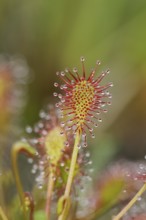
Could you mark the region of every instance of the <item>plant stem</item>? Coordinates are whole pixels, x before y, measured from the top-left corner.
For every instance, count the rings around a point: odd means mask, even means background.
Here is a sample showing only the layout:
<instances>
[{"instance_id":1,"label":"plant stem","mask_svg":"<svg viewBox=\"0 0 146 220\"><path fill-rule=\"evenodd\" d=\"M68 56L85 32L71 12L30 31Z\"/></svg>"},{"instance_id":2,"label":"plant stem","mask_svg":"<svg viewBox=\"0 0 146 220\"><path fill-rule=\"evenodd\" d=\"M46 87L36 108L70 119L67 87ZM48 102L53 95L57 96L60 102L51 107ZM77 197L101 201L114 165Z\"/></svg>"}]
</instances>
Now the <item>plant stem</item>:
<instances>
[{"instance_id":1,"label":"plant stem","mask_svg":"<svg viewBox=\"0 0 146 220\"><path fill-rule=\"evenodd\" d=\"M123 216L134 204L138 199L146 190L146 183L144 183L144 184L138 192L133 198L121 211L117 216L113 217L113 220L119 220L122 216L123 218Z\"/></svg>"},{"instance_id":2,"label":"plant stem","mask_svg":"<svg viewBox=\"0 0 146 220\"><path fill-rule=\"evenodd\" d=\"M34 157L36 153L35 149L30 146L29 144L21 142L18 142L14 144L12 148L11 155L12 161L12 165L15 178L16 184L16 185L20 199L22 206L24 215L24 219L27 220L27 215L25 202L25 198L24 194L23 189L19 175L18 167L17 162L18 156L20 152L24 152L28 154L29 156Z\"/></svg>"},{"instance_id":3,"label":"plant stem","mask_svg":"<svg viewBox=\"0 0 146 220\"><path fill-rule=\"evenodd\" d=\"M2 209L0 205L0 215L2 219L3 220L8 220L8 219Z\"/></svg>"},{"instance_id":4,"label":"plant stem","mask_svg":"<svg viewBox=\"0 0 146 220\"><path fill-rule=\"evenodd\" d=\"M68 199L70 195L72 183L73 182L74 172L76 164L79 148L78 147L80 141L81 135L81 133L79 129L76 134L74 146L72 156L70 168L68 177L66 186L65 190L64 197L66 200L67 202L68 200ZM67 205L65 201L64 210L62 212L61 216L60 214L59 220L65 220L66 218L66 210L67 206L66 208Z\"/></svg>"},{"instance_id":5,"label":"plant stem","mask_svg":"<svg viewBox=\"0 0 146 220\"><path fill-rule=\"evenodd\" d=\"M54 181L53 177L54 175L52 171L51 171L49 176L48 185L47 193L46 206L46 212L47 220L51 219L50 218L50 209L52 194L54 186Z\"/></svg>"},{"instance_id":6,"label":"plant stem","mask_svg":"<svg viewBox=\"0 0 146 220\"><path fill-rule=\"evenodd\" d=\"M80 138L81 136L79 131L77 131L77 134L76 134L74 147L72 155L71 163L69 173L66 187L65 192L65 194L64 194L66 198L69 197L71 189L72 181L73 183L74 172L76 164L78 153L79 149L78 144L79 146Z\"/></svg>"},{"instance_id":7,"label":"plant stem","mask_svg":"<svg viewBox=\"0 0 146 220\"><path fill-rule=\"evenodd\" d=\"M19 176L19 174L17 162L18 153L14 152L13 151L12 149L12 162L13 170L15 178L17 188L18 192L21 202L23 208L24 218L27 220L26 210L25 203L24 194L21 182Z\"/></svg>"}]
</instances>

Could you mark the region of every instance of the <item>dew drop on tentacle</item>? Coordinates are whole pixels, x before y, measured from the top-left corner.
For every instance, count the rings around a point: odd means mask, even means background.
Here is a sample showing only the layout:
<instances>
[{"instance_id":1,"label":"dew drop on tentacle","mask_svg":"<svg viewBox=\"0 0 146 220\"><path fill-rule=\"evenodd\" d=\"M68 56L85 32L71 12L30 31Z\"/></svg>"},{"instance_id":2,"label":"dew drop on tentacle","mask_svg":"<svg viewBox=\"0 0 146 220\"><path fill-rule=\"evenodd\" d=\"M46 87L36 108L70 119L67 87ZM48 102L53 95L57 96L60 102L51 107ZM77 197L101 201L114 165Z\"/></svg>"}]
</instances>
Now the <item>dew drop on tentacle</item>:
<instances>
[{"instance_id":1,"label":"dew drop on tentacle","mask_svg":"<svg viewBox=\"0 0 146 220\"><path fill-rule=\"evenodd\" d=\"M61 98L61 103L65 103L65 99L63 98Z\"/></svg>"},{"instance_id":2,"label":"dew drop on tentacle","mask_svg":"<svg viewBox=\"0 0 146 220\"><path fill-rule=\"evenodd\" d=\"M140 195L137 199L137 201L141 201L142 199L142 197Z\"/></svg>"},{"instance_id":3,"label":"dew drop on tentacle","mask_svg":"<svg viewBox=\"0 0 146 220\"><path fill-rule=\"evenodd\" d=\"M99 60L97 60L96 63L96 65L101 65L101 61Z\"/></svg>"},{"instance_id":4,"label":"dew drop on tentacle","mask_svg":"<svg viewBox=\"0 0 146 220\"><path fill-rule=\"evenodd\" d=\"M32 158L28 158L27 162L28 160L28 163L32 164L33 163L33 159Z\"/></svg>"},{"instance_id":5,"label":"dew drop on tentacle","mask_svg":"<svg viewBox=\"0 0 146 220\"><path fill-rule=\"evenodd\" d=\"M139 164L139 167L142 171L144 169L144 165L143 164Z\"/></svg>"},{"instance_id":6,"label":"dew drop on tentacle","mask_svg":"<svg viewBox=\"0 0 146 220\"><path fill-rule=\"evenodd\" d=\"M102 93L108 96L110 95L109 91L104 91L106 92Z\"/></svg>"},{"instance_id":7,"label":"dew drop on tentacle","mask_svg":"<svg viewBox=\"0 0 146 220\"><path fill-rule=\"evenodd\" d=\"M59 117L60 119L64 118L64 114L60 114Z\"/></svg>"},{"instance_id":8,"label":"dew drop on tentacle","mask_svg":"<svg viewBox=\"0 0 146 220\"><path fill-rule=\"evenodd\" d=\"M83 143L83 147L86 148L88 146L87 143Z\"/></svg>"},{"instance_id":9,"label":"dew drop on tentacle","mask_svg":"<svg viewBox=\"0 0 146 220\"><path fill-rule=\"evenodd\" d=\"M66 163L62 162L60 164L61 167L64 167L66 165L64 164Z\"/></svg>"},{"instance_id":10,"label":"dew drop on tentacle","mask_svg":"<svg viewBox=\"0 0 146 220\"><path fill-rule=\"evenodd\" d=\"M91 159L88 163L90 165L93 163Z\"/></svg>"},{"instance_id":11,"label":"dew drop on tentacle","mask_svg":"<svg viewBox=\"0 0 146 220\"><path fill-rule=\"evenodd\" d=\"M99 117L98 122L100 122L101 124L102 121L101 117L100 119Z\"/></svg>"},{"instance_id":12,"label":"dew drop on tentacle","mask_svg":"<svg viewBox=\"0 0 146 220\"><path fill-rule=\"evenodd\" d=\"M65 70L66 74L67 73L69 72L69 68L66 67Z\"/></svg>"},{"instance_id":13,"label":"dew drop on tentacle","mask_svg":"<svg viewBox=\"0 0 146 220\"><path fill-rule=\"evenodd\" d=\"M54 84L55 87L58 87L59 85L56 81Z\"/></svg>"},{"instance_id":14,"label":"dew drop on tentacle","mask_svg":"<svg viewBox=\"0 0 146 220\"><path fill-rule=\"evenodd\" d=\"M78 145L78 149L80 150L81 149L81 145Z\"/></svg>"},{"instance_id":15,"label":"dew drop on tentacle","mask_svg":"<svg viewBox=\"0 0 146 220\"><path fill-rule=\"evenodd\" d=\"M41 119L45 118L46 114L42 109L39 114L40 118L43 118Z\"/></svg>"},{"instance_id":16,"label":"dew drop on tentacle","mask_svg":"<svg viewBox=\"0 0 146 220\"><path fill-rule=\"evenodd\" d=\"M53 175L52 180L55 182L57 178L54 176Z\"/></svg>"},{"instance_id":17,"label":"dew drop on tentacle","mask_svg":"<svg viewBox=\"0 0 146 220\"><path fill-rule=\"evenodd\" d=\"M58 94L58 98L62 99L60 98L62 98L62 94Z\"/></svg>"},{"instance_id":18,"label":"dew drop on tentacle","mask_svg":"<svg viewBox=\"0 0 146 220\"><path fill-rule=\"evenodd\" d=\"M113 87L114 86L112 82L108 84L109 87Z\"/></svg>"},{"instance_id":19,"label":"dew drop on tentacle","mask_svg":"<svg viewBox=\"0 0 146 220\"><path fill-rule=\"evenodd\" d=\"M33 144L37 144L38 143L38 139L36 138L34 138L29 141Z\"/></svg>"},{"instance_id":20,"label":"dew drop on tentacle","mask_svg":"<svg viewBox=\"0 0 146 220\"><path fill-rule=\"evenodd\" d=\"M75 66L73 69L74 74L75 73L79 72L78 71L78 70Z\"/></svg>"},{"instance_id":21,"label":"dew drop on tentacle","mask_svg":"<svg viewBox=\"0 0 146 220\"><path fill-rule=\"evenodd\" d=\"M108 97L110 99L112 99L112 95L110 93Z\"/></svg>"},{"instance_id":22,"label":"dew drop on tentacle","mask_svg":"<svg viewBox=\"0 0 146 220\"><path fill-rule=\"evenodd\" d=\"M82 76L84 80L85 78L85 74L86 76L85 72L85 68L84 63L85 59L82 55L80 59L82 64L82 68L83 76Z\"/></svg>"},{"instance_id":23,"label":"dew drop on tentacle","mask_svg":"<svg viewBox=\"0 0 146 220\"><path fill-rule=\"evenodd\" d=\"M39 165L35 164L33 165L33 169L37 171L38 170L38 166Z\"/></svg>"},{"instance_id":24,"label":"dew drop on tentacle","mask_svg":"<svg viewBox=\"0 0 146 220\"><path fill-rule=\"evenodd\" d=\"M109 68L108 70L107 68L106 73L109 74L110 72Z\"/></svg>"},{"instance_id":25,"label":"dew drop on tentacle","mask_svg":"<svg viewBox=\"0 0 146 220\"><path fill-rule=\"evenodd\" d=\"M65 143L66 148L67 147L69 147L69 142L67 140Z\"/></svg>"},{"instance_id":26,"label":"dew drop on tentacle","mask_svg":"<svg viewBox=\"0 0 146 220\"><path fill-rule=\"evenodd\" d=\"M35 174L37 172L35 171L37 170L33 169L31 171L32 174Z\"/></svg>"},{"instance_id":27,"label":"dew drop on tentacle","mask_svg":"<svg viewBox=\"0 0 146 220\"><path fill-rule=\"evenodd\" d=\"M84 62L85 60L85 59L82 55L80 58L81 62Z\"/></svg>"},{"instance_id":28,"label":"dew drop on tentacle","mask_svg":"<svg viewBox=\"0 0 146 220\"><path fill-rule=\"evenodd\" d=\"M90 77L89 75L88 81L92 81L93 84L95 81L94 77L93 79L95 73L96 73L98 67L101 63L99 59L98 61L97 59L95 68L91 70Z\"/></svg>"},{"instance_id":29,"label":"dew drop on tentacle","mask_svg":"<svg viewBox=\"0 0 146 220\"><path fill-rule=\"evenodd\" d=\"M98 124L94 123L94 127L98 127Z\"/></svg>"},{"instance_id":30,"label":"dew drop on tentacle","mask_svg":"<svg viewBox=\"0 0 146 220\"><path fill-rule=\"evenodd\" d=\"M41 122L39 122L37 126L40 128L43 128L44 126L45 125Z\"/></svg>"},{"instance_id":31,"label":"dew drop on tentacle","mask_svg":"<svg viewBox=\"0 0 146 220\"><path fill-rule=\"evenodd\" d=\"M111 102L107 102L107 105L111 105Z\"/></svg>"},{"instance_id":32,"label":"dew drop on tentacle","mask_svg":"<svg viewBox=\"0 0 146 220\"><path fill-rule=\"evenodd\" d=\"M50 114L46 114L45 120L49 121L51 119L51 115Z\"/></svg>"},{"instance_id":33,"label":"dew drop on tentacle","mask_svg":"<svg viewBox=\"0 0 146 220\"><path fill-rule=\"evenodd\" d=\"M28 133L32 133L32 127L31 126L27 126L26 129L27 134Z\"/></svg>"},{"instance_id":34,"label":"dew drop on tentacle","mask_svg":"<svg viewBox=\"0 0 146 220\"><path fill-rule=\"evenodd\" d=\"M63 127L65 126L65 122L61 122L60 124L62 128Z\"/></svg>"},{"instance_id":35,"label":"dew drop on tentacle","mask_svg":"<svg viewBox=\"0 0 146 220\"><path fill-rule=\"evenodd\" d=\"M48 132L47 130L42 130L42 135L46 136Z\"/></svg>"},{"instance_id":36,"label":"dew drop on tentacle","mask_svg":"<svg viewBox=\"0 0 146 220\"><path fill-rule=\"evenodd\" d=\"M54 105L58 108L59 107L59 103L57 103Z\"/></svg>"},{"instance_id":37,"label":"dew drop on tentacle","mask_svg":"<svg viewBox=\"0 0 146 220\"><path fill-rule=\"evenodd\" d=\"M88 158L89 156L90 158L90 152L88 152L90 151L86 152L85 156Z\"/></svg>"},{"instance_id":38,"label":"dew drop on tentacle","mask_svg":"<svg viewBox=\"0 0 146 220\"><path fill-rule=\"evenodd\" d=\"M60 74L61 76L65 76L65 72L63 70Z\"/></svg>"},{"instance_id":39,"label":"dew drop on tentacle","mask_svg":"<svg viewBox=\"0 0 146 220\"><path fill-rule=\"evenodd\" d=\"M93 138L95 138L95 135L93 134L90 136Z\"/></svg>"},{"instance_id":40,"label":"dew drop on tentacle","mask_svg":"<svg viewBox=\"0 0 146 220\"><path fill-rule=\"evenodd\" d=\"M93 132L93 128L89 128L89 131L92 132Z\"/></svg>"},{"instance_id":41,"label":"dew drop on tentacle","mask_svg":"<svg viewBox=\"0 0 146 220\"><path fill-rule=\"evenodd\" d=\"M60 134L61 136L64 135L64 131L61 131Z\"/></svg>"},{"instance_id":42,"label":"dew drop on tentacle","mask_svg":"<svg viewBox=\"0 0 146 220\"><path fill-rule=\"evenodd\" d=\"M88 119L86 119L87 123L90 124L92 122Z\"/></svg>"},{"instance_id":43,"label":"dew drop on tentacle","mask_svg":"<svg viewBox=\"0 0 146 220\"><path fill-rule=\"evenodd\" d=\"M63 181L61 177L58 177L58 181L59 183L63 183Z\"/></svg>"},{"instance_id":44,"label":"dew drop on tentacle","mask_svg":"<svg viewBox=\"0 0 146 220\"><path fill-rule=\"evenodd\" d=\"M107 109L103 109L103 112L106 113L109 111Z\"/></svg>"},{"instance_id":45,"label":"dew drop on tentacle","mask_svg":"<svg viewBox=\"0 0 146 220\"><path fill-rule=\"evenodd\" d=\"M59 95L55 92L54 91L53 96L57 97Z\"/></svg>"},{"instance_id":46,"label":"dew drop on tentacle","mask_svg":"<svg viewBox=\"0 0 146 220\"><path fill-rule=\"evenodd\" d=\"M38 188L41 189L43 188L42 184L38 184Z\"/></svg>"},{"instance_id":47,"label":"dew drop on tentacle","mask_svg":"<svg viewBox=\"0 0 146 220\"><path fill-rule=\"evenodd\" d=\"M69 170L69 167L67 166L66 165L65 170L68 174Z\"/></svg>"},{"instance_id":48,"label":"dew drop on tentacle","mask_svg":"<svg viewBox=\"0 0 146 220\"><path fill-rule=\"evenodd\" d=\"M88 170L90 171L88 172L93 173L94 171L94 169L92 168Z\"/></svg>"},{"instance_id":49,"label":"dew drop on tentacle","mask_svg":"<svg viewBox=\"0 0 146 220\"><path fill-rule=\"evenodd\" d=\"M74 85L75 83L75 81L73 80L71 80L71 84Z\"/></svg>"},{"instance_id":50,"label":"dew drop on tentacle","mask_svg":"<svg viewBox=\"0 0 146 220\"><path fill-rule=\"evenodd\" d=\"M60 85L60 89L63 90L64 89L64 85Z\"/></svg>"}]
</instances>

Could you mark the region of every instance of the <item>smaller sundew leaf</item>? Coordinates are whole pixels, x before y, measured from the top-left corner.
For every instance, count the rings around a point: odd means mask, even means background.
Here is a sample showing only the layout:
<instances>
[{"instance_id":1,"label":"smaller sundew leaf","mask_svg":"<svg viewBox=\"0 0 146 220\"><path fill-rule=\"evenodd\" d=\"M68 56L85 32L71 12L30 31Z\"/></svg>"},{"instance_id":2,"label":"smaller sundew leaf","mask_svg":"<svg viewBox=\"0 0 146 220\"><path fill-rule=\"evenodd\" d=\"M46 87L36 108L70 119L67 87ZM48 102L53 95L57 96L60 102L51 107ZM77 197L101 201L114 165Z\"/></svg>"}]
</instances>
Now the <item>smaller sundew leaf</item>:
<instances>
[{"instance_id":1,"label":"smaller sundew leaf","mask_svg":"<svg viewBox=\"0 0 146 220\"><path fill-rule=\"evenodd\" d=\"M46 152L50 159L51 164L56 165L57 165L58 161L60 160L62 156L63 150L65 147L65 142L67 139L65 135L66 134L62 134L61 136L62 129L58 126L55 127L47 134L44 142L45 146L45 148Z\"/></svg>"},{"instance_id":2,"label":"smaller sundew leaf","mask_svg":"<svg viewBox=\"0 0 146 220\"><path fill-rule=\"evenodd\" d=\"M47 111L41 111L40 114L41 119L40 120L34 127L33 131L37 136L31 139L28 139L28 142L38 151L39 159L49 168L49 172L54 172L54 170L59 168L59 165L60 161L64 160L65 155L69 157L67 149L68 151L70 144L71 146L72 137L67 135L67 131L63 128L62 123L60 120L60 115L58 111L52 104L47 107Z\"/></svg>"},{"instance_id":3,"label":"smaller sundew leaf","mask_svg":"<svg viewBox=\"0 0 146 220\"><path fill-rule=\"evenodd\" d=\"M99 216L103 213L104 213L114 205L118 201L121 194L125 185L125 183L124 179L120 178L118 180L118 178L116 179L112 179L107 182L100 190L99 197L97 201L96 207L95 216Z\"/></svg>"},{"instance_id":4,"label":"smaller sundew leaf","mask_svg":"<svg viewBox=\"0 0 146 220\"><path fill-rule=\"evenodd\" d=\"M95 206L92 212L85 216L81 218L77 218L76 220L91 220L95 219L108 211L111 207L115 205L118 200L120 195L122 192L125 185L124 179L120 178L122 179L118 178L120 179L113 179L108 181L99 191L98 198Z\"/></svg>"},{"instance_id":5,"label":"smaller sundew leaf","mask_svg":"<svg viewBox=\"0 0 146 220\"><path fill-rule=\"evenodd\" d=\"M118 199L120 194L122 191L125 184L124 180L122 179L114 179L110 181L101 189L100 194L100 200L102 204L105 204L109 202L114 201Z\"/></svg>"}]
</instances>

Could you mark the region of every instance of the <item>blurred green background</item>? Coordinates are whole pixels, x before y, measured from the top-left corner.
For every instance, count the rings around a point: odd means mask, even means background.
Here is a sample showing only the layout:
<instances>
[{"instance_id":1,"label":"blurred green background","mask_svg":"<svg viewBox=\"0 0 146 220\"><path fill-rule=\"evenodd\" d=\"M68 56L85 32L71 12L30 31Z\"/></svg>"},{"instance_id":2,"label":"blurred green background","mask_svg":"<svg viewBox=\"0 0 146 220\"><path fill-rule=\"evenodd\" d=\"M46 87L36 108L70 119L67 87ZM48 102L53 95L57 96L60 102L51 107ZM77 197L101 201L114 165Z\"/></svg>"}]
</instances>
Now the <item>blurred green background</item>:
<instances>
[{"instance_id":1,"label":"blurred green background","mask_svg":"<svg viewBox=\"0 0 146 220\"><path fill-rule=\"evenodd\" d=\"M56 102L52 94L54 90L54 82L58 80L55 73L67 67L72 67L77 66L81 71L80 56L85 56L86 60L85 64L88 72L94 66L97 59L101 60L102 64L97 75L104 69L110 68L111 74L106 78L104 82L112 81L115 87L111 89L113 95L112 104L107 115L103 116L103 122L100 128L96 129L96 138L93 142L89 138L89 144L93 145L92 149L96 158L95 159L101 166L110 158L114 156L116 151L117 157L127 157L133 159L142 159L146 153L146 113L145 109L146 105L146 27L146 0L90 0L76 0L72 1L64 0L60 1L52 0L27 0L23 1L17 0L0 0L0 53L5 54L22 56L27 62L30 69L32 79L28 89L28 101L23 116L22 123L23 127L29 124L31 125L38 120L38 113L45 104Z\"/></svg>"}]
</instances>

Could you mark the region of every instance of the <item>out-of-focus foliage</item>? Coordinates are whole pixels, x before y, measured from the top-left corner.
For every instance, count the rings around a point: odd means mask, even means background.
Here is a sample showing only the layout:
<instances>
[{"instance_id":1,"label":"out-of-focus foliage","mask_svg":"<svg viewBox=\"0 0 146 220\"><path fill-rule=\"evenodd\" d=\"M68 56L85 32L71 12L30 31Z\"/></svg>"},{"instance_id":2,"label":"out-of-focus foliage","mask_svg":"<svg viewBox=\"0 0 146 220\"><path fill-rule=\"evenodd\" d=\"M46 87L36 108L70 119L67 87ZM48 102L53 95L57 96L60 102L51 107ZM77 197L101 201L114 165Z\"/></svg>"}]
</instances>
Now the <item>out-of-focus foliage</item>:
<instances>
[{"instance_id":1,"label":"out-of-focus foliage","mask_svg":"<svg viewBox=\"0 0 146 220\"><path fill-rule=\"evenodd\" d=\"M109 162L117 157L126 157L134 159L144 158L146 146L146 140L145 136L146 128L146 113L145 109L146 105L146 66L145 62L146 58L146 30L145 26L146 16L146 0L128 0L90 0L76 0L72 1L64 0L60 1L52 0L27 0L23 1L15 0L11 1L7 0L0 0L0 54L11 57L16 56L27 61L31 74L31 84L28 85L28 101L22 119L19 114L14 116L21 121L23 126L18 125L12 126L10 130L3 135L3 132L0 133L0 151L1 164L0 169L0 181L4 182L0 186L1 202L7 204L10 209L17 213L20 207L14 210L15 204L18 202L18 196L15 197L15 190L13 176L10 166L10 153L11 145L16 139L16 134L27 125L37 121L38 117L38 112L45 103L55 103L52 94L54 90L53 84L56 80L55 72L59 70L63 70L66 66L71 67L77 66L81 71L79 59L81 55L85 56L86 60L85 64L89 73L97 59L101 59L102 63L99 72L107 68L111 68L111 73L108 79L114 83L114 88L112 89L113 99L112 108L110 108L108 115L103 116L103 123L96 131L96 139L88 143L93 160L94 176L102 169L107 166ZM0 128L8 127L11 124L7 121L4 125L4 118L1 113L0 117L1 121ZM44 215L40 210L36 214L36 219L40 219ZM2 197L3 187L4 186L4 192L10 192L10 196ZM24 184L26 188L31 189L32 185L28 182ZM25 172L25 165L20 163ZM1 96L2 87L0 83L0 94ZM4 170L5 174L1 175ZM10 207L10 203L14 205ZM12 110L15 110L13 105ZM2 113L5 115L6 111Z\"/></svg>"}]
</instances>

